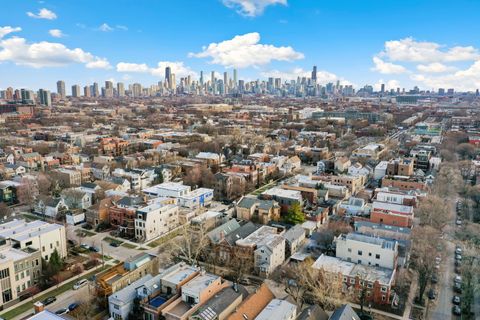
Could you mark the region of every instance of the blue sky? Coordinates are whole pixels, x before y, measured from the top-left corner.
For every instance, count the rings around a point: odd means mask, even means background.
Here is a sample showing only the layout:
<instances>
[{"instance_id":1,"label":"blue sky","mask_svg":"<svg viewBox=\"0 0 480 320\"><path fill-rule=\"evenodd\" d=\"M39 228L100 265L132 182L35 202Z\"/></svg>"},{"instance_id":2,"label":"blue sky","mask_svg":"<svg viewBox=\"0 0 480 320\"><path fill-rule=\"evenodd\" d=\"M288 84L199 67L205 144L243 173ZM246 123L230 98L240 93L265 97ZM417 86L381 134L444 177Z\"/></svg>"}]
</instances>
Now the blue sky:
<instances>
[{"instance_id":1,"label":"blue sky","mask_svg":"<svg viewBox=\"0 0 480 320\"><path fill-rule=\"evenodd\" d=\"M3 0L0 16L0 87L54 88L57 79L65 79L68 89L73 84L83 84L110 79L127 83L138 82L148 85L163 79L164 65L171 65L178 78L189 73L231 71L234 66L238 68L239 78L249 80L271 76L279 76L286 80L310 72L312 65L317 65L321 82L338 80L356 85L387 83L387 87L411 87L416 84L422 88L454 87L463 90L473 90L480 87L480 47L478 16L480 1L476 0L401 0L185 0L181 1L153 0L9 1Z\"/></svg>"}]
</instances>

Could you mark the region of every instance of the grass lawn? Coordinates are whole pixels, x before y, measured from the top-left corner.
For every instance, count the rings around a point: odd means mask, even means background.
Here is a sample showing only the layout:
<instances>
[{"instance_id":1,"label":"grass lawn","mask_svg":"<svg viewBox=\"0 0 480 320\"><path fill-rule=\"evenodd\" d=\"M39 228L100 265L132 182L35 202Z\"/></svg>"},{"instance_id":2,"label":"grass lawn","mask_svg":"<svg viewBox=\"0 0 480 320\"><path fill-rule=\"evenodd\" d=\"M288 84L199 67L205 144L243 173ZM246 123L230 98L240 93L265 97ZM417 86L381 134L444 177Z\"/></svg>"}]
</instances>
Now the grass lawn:
<instances>
[{"instance_id":1,"label":"grass lawn","mask_svg":"<svg viewBox=\"0 0 480 320\"><path fill-rule=\"evenodd\" d=\"M35 220L43 220L43 217L37 215L26 213L22 213L22 216L25 218L30 221Z\"/></svg>"},{"instance_id":2,"label":"grass lawn","mask_svg":"<svg viewBox=\"0 0 480 320\"><path fill-rule=\"evenodd\" d=\"M136 249L137 247L138 246L128 243L124 242L126 243L122 243L121 246L124 247L131 249Z\"/></svg>"},{"instance_id":3,"label":"grass lawn","mask_svg":"<svg viewBox=\"0 0 480 320\"><path fill-rule=\"evenodd\" d=\"M108 268L106 265L105 267L95 270L77 279L76 277L70 281L60 286L56 289L40 296L35 299L34 302L43 300L51 296L57 296L71 289L74 283L81 279L85 279L90 277ZM20 306L0 315L2 317L7 320L9 320L30 310L31 310L33 314L33 305L32 300Z\"/></svg>"},{"instance_id":4,"label":"grass lawn","mask_svg":"<svg viewBox=\"0 0 480 320\"><path fill-rule=\"evenodd\" d=\"M164 236L148 244L149 247L153 248L158 246L176 237L181 234L181 229L179 229Z\"/></svg>"}]
</instances>

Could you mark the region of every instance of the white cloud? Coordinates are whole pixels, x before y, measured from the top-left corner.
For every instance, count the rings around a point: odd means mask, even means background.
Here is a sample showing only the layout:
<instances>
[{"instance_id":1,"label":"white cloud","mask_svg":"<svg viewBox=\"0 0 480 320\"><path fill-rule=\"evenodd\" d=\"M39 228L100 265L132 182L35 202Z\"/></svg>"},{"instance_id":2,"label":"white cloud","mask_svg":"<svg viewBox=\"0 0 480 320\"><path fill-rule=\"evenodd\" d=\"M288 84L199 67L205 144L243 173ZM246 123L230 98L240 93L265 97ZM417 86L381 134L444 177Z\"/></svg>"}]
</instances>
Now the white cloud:
<instances>
[{"instance_id":1,"label":"white cloud","mask_svg":"<svg viewBox=\"0 0 480 320\"><path fill-rule=\"evenodd\" d=\"M376 71L383 74L397 74L406 73L407 69L404 67L400 65L391 63L390 62L386 62L377 56L373 56L373 61L375 65L371 70Z\"/></svg>"},{"instance_id":2,"label":"white cloud","mask_svg":"<svg viewBox=\"0 0 480 320\"><path fill-rule=\"evenodd\" d=\"M426 74L416 74L411 76L410 79L419 83L428 88L436 89L441 88L454 88L458 91L473 91L480 87L480 59L476 61L468 68L451 73L438 75Z\"/></svg>"},{"instance_id":3,"label":"white cloud","mask_svg":"<svg viewBox=\"0 0 480 320\"><path fill-rule=\"evenodd\" d=\"M51 29L50 31L49 29L49 34L53 37L58 38L62 38L64 36L63 32L59 29Z\"/></svg>"},{"instance_id":4,"label":"white cloud","mask_svg":"<svg viewBox=\"0 0 480 320\"><path fill-rule=\"evenodd\" d=\"M392 61L417 62L421 62L425 63L432 62L470 61L479 58L480 54L478 50L472 46L458 46L447 48L435 42L417 41L410 37L399 40L394 40L385 42L385 47L383 52L381 52L381 56L387 58Z\"/></svg>"},{"instance_id":5,"label":"white cloud","mask_svg":"<svg viewBox=\"0 0 480 320\"><path fill-rule=\"evenodd\" d=\"M223 4L229 8L232 8L236 10L236 12L244 16L255 17L262 14L267 6L279 4L282 5L287 5L287 0L222 0Z\"/></svg>"},{"instance_id":6,"label":"white cloud","mask_svg":"<svg viewBox=\"0 0 480 320\"><path fill-rule=\"evenodd\" d=\"M15 32L19 32L23 29L19 27L3 26L5 27L0 27L0 39L1 39L5 36L11 33Z\"/></svg>"},{"instance_id":7,"label":"white cloud","mask_svg":"<svg viewBox=\"0 0 480 320\"><path fill-rule=\"evenodd\" d=\"M142 73L146 73L150 71L150 68L145 64L128 63L124 62L121 62L117 64L116 69L118 72L125 72Z\"/></svg>"},{"instance_id":8,"label":"white cloud","mask_svg":"<svg viewBox=\"0 0 480 320\"><path fill-rule=\"evenodd\" d=\"M133 73L147 73L153 76L163 78L165 73L165 69L168 65L171 69L171 72L174 73L177 79L188 76L189 75L195 78L198 78L198 74L189 67L180 61L159 61L156 67L150 67L144 63L140 64L134 63L121 62L117 64L116 69L118 72Z\"/></svg>"},{"instance_id":9,"label":"white cloud","mask_svg":"<svg viewBox=\"0 0 480 320\"><path fill-rule=\"evenodd\" d=\"M45 8L41 8L37 14L31 12L27 12L27 15L30 17L37 19L42 19L53 20L57 18L57 16L54 12L49 10Z\"/></svg>"},{"instance_id":10,"label":"white cloud","mask_svg":"<svg viewBox=\"0 0 480 320\"><path fill-rule=\"evenodd\" d=\"M98 30L99 30L103 32L110 32L114 30L114 28L113 28L106 23L101 24L98 28Z\"/></svg>"},{"instance_id":11,"label":"white cloud","mask_svg":"<svg viewBox=\"0 0 480 320\"><path fill-rule=\"evenodd\" d=\"M69 64L76 63L84 64L89 68L102 68L104 69L111 68L107 60L96 56L79 48L71 49L62 44L44 41L35 43L28 43L25 38L15 37L0 40L0 61L9 61L19 65L24 65L36 68L49 67L56 67L65 66Z\"/></svg>"},{"instance_id":12,"label":"white cloud","mask_svg":"<svg viewBox=\"0 0 480 320\"><path fill-rule=\"evenodd\" d=\"M305 58L303 54L294 50L291 46L276 47L272 45L259 44L260 38L260 34L256 32L236 36L232 39L223 41L218 43L211 43L199 53L189 53L189 57L204 58L212 58L211 63L222 65L228 67L244 68L248 67L264 65L269 63L274 60L283 61L291 61Z\"/></svg>"},{"instance_id":13,"label":"white cloud","mask_svg":"<svg viewBox=\"0 0 480 320\"><path fill-rule=\"evenodd\" d=\"M128 27L123 25L116 25L116 28L124 31L128 31Z\"/></svg>"},{"instance_id":14,"label":"white cloud","mask_svg":"<svg viewBox=\"0 0 480 320\"><path fill-rule=\"evenodd\" d=\"M453 71L457 70L456 69L455 67L448 66L438 62L432 62L434 63L426 64L427 65L421 64L417 66L417 70L424 73L443 73Z\"/></svg>"}]
</instances>

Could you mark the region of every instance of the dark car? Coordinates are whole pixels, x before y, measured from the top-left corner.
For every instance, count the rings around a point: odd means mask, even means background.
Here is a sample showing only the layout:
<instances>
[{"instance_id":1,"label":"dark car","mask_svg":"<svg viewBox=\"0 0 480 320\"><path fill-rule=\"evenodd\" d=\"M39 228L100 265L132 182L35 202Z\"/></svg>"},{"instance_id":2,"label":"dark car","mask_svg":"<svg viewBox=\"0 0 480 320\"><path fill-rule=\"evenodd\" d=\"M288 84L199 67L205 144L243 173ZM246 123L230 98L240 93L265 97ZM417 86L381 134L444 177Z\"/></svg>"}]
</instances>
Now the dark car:
<instances>
[{"instance_id":1,"label":"dark car","mask_svg":"<svg viewBox=\"0 0 480 320\"><path fill-rule=\"evenodd\" d=\"M98 252L101 250L97 247L91 246L89 248L90 251L94 252Z\"/></svg>"},{"instance_id":2,"label":"dark car","mask_svg":"<svg viewBox=\"0 0 480 320\"><path fill-rule=\"evenodd\" d=\"M456 305L460 305L461 301L461 298L458 296L453 296L452 301L452 303Z\"/></svg>"},{"instance_id":3,"label":"dark car","mask_svg":"<svg viewBox=\"0 0 480 320\"><path fill-rule=\"evenodd\" d=\"M428 293L428 297L430 300L434 300L436 298L436 294L434 290L432 289L430 289Z\"/></svg>"},{"instance_id":4,"label":"dark car","mask_svg":"<svg viewBox=\"0 0 480 320\"><path fill-rule=\"evenodd\" d=\"M457 316L461 316L461 308L458 306L456 305L452 307L452 313Z\"/></svg>"},{"instance_id":5,"label":"dark car","mask_svg":"<svg viewBox=\"0 0 480 320\"><path fill-rule=\"evenodd\" d=\"M73 303L69 305L68 308L69 311L72 311L78 308L79 306L79 304L77 303Z\"/></svg>"},{"instance_id":6,"label":"dark car","mask_svg":"<svg viewBox=\"0 0 480 320\"><path fill-rule=\"evenodd\" d=\"M462 285L460 283L456 282L455 282L453 287L454 291L454 292L458 293L462 293Z\"/></svg>"},{"instance_id":7,"label":"dark car","mask_svg":"<svg viewBox=\"0 0 480 320\"><path fill-rule=\"evenodd\" d=\"M433 274L431 278L431 283L434 284L438 283L438 278L436 274Z\"/></svg>"},{"instance_id":8,"label":"dark car","mask_svg":"<svg viewBox=\"0 0 480 320\"><path fill-rule=\"evenodd\" d=\"M115 247L119 247L120 245L120 243L116 242L112 241L114 242L110 242L110 246Z\"/></svg>"},{"instance_id":9,"label":"dark car","mask_svg":"<svg viewBox=\"0 0 480 320\"><path fill-rule=\"evenodd\" d=\"M49 297L42 301L43 304L46 305L52 304L52 303L56 301L56 297L52 296L50 297Z\"/></svg>"}]
</instances>

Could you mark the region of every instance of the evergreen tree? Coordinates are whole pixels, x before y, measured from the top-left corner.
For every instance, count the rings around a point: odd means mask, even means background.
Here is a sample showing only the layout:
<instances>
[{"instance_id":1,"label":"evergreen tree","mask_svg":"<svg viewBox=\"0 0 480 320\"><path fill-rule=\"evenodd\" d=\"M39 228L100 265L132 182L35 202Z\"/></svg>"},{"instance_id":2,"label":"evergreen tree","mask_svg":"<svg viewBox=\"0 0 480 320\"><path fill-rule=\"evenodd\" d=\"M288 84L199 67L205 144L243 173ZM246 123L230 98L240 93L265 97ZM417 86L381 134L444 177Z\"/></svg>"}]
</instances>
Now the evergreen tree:
<instances>
[{"instance_id":1,"label":"evergreen tree","mask_svg":"<svg viewBox=\"0 0 480 320\"><path fill-rule=\"evenodd\" d=\"M285 217L284 221L287 223L292 224L297 224L301 223L305 221L305 216L302 210L301 206L299 202L294 202L290 207L286 216Z\"/></svg>"}]
</instances>

